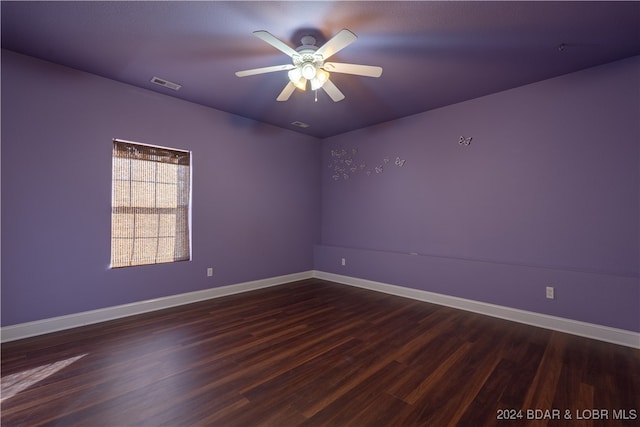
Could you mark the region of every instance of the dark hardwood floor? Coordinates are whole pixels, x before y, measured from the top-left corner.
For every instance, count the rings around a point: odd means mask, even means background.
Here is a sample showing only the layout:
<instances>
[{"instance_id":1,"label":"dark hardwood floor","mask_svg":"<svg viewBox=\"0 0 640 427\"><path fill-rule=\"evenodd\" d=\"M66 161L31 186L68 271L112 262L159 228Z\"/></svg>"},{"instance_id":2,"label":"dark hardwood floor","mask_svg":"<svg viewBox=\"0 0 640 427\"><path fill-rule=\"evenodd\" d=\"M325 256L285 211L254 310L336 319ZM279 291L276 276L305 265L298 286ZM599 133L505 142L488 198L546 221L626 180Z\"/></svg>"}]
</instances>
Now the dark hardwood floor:
<instances>
[{"instance_id":1,"label":"dark hardwood floor","mask_svg":"<svg viewBox=\"0 0 640 427\"><path fill-rule=\"evenodd\" d=\"M313 279L3 344L2 346L2 426L74 425L101 426L139 425L144 426L478 426L640 426L640 350L596 341L394 296Z\"/></svg>"}]
</instances>

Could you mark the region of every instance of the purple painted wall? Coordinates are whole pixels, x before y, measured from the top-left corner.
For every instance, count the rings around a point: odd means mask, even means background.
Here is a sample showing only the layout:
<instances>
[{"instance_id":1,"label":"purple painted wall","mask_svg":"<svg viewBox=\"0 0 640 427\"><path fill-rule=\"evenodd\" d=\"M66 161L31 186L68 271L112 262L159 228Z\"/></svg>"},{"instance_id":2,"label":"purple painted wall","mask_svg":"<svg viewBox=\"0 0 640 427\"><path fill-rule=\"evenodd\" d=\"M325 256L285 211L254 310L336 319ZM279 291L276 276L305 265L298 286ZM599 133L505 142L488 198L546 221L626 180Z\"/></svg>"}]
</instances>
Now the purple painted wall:
<instances>
[{"instance_id":1,"label":"purple painted wall","mask_svg":"<svg viewBox=\"0 0 640 427\"><path fill-rule=\"evenodd\" d=\"M2 326L9 325L235 283L316 269L640 332L640 123L640 58L634 58L518 88L332 138L323 141L35 59L2 50ZM193 262L110 270L111 139L119 138L194 151L193 201ZM544 286L556 286L556 301L544 299ZM343 168L351 177L334 181L336 166ZM471 146L458 145L459 136L472 136ZM214 278L205 277L209 265L215 268ZM406 161L402 167L394 165L396 157Z\"/></svg>"},{"instance_id":2,"label":"purple painted wall","mask_svg":"<svg viewBox=\"0 0 640 427\"><path fill-rule=\"evenodd\" d=\"M377 126L329 138L323 141L321 244L315 247L315 269L435 292L640 332L639 259L640 225L640 57L635 57L435 110ZM556 286L556 300L545 300L546 285ZM474 138L468 146L458 144L460 136ZM407 161L402 167L395 165L396 156ZM340 266L341 257L347 258L347 266ZM376 173L375 166L383 166L383 172ZM344 161L351 160L352 165L345 169Z\"/></svg>"},{"instance_id":3,"label":"purple painted wall","mask_svg":"<svg viewBox=\"0 0 640 427\"><path fill-rule=\"evenodd\" d=\"M313 246L319 239L320 141L294 132L259 124L239 117L7 51L2 52L2 322L3 326L230 284L310 270L313 266ZM111 139L116 138L193 150L193 258L191 262L110 270ZM215 267L214 278L206 278L206 268Z\"/></svg>"}]
</instances>

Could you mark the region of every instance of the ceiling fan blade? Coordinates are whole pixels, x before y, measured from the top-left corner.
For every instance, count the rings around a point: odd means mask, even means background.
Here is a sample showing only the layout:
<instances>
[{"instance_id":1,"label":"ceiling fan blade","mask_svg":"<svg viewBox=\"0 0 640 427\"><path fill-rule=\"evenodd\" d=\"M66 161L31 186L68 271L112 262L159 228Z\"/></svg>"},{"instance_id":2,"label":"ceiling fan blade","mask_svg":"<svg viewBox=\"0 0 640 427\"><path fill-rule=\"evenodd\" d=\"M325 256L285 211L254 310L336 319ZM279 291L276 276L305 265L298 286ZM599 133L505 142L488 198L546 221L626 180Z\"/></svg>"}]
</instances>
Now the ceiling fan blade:
<instances>
[{"instance_id":1,"label":"ceiling fan blade","mask_svg":"<svg viewBox=\"0 0 640 427\"><path fill-rule=\"evenodd\" d=\"M278 71L288 71L296 67L292 64L285 64L287 65L282 65L265 67L247 70L239 71L234 74L239 77L243 77L253 75L266 73Z\"/></svg>"},{"instance_id":2,"label":"ceiling fan blade","mask_svg":"<svg viewBox=\"0 0 640 427\"><path fill-rule=\"evenodd\" d=\"M294 83L290 82L284 87L284 88L277 98L277 101L287 101L291 95L295 90L296 87L295 87Z\"/></svg>"},{"instance_id":3,"label":"ceiling fan blade","mask_svg":"<svg viewBox=\"0 0 640 427\"><path fill-rule=\"evenodd\" d=\"M325 60L339 51L343 49L352 43L357 39L356 35L347 29L343 29L333 37L329 40L314 53L320 54Z\"/></svg>"},{"instance_id":4,"label":"ceiling fan blade","mask_svg":"<svg viewBox=\"0 0 640 427\"><path fill-rule=\"evenodd\" d=\"M334 102L337 102L342 100L346 97L345 96L330 80L327 80L322 87L324 90Z\"/></svg>"},{"instance_id":5,"label":"ceiling fan blade","mask_svg":"<svg viewBox=\"0 0 640 427\"><path fill-rule=\"evenodd\" d=\"M362 65L356 64L342 63L326 62L322 68L329 72L333 72L350 74L371 77L380 77L383 71L381 67L377 66Z\"/></svg>"},{"instance_id":6,"label":"ceiling fan blade","mask_svg":"<svg viewBox=\"0 0 640 427\"><path fill-rule=\"evenodd\" d=\"M292 57L297 54L296 50L291 47L284 42L279 39L268 32L263 30L259 30L252 33L259 38L268 43L277 49L289 56Z\"/></svg>"}]
</instances>

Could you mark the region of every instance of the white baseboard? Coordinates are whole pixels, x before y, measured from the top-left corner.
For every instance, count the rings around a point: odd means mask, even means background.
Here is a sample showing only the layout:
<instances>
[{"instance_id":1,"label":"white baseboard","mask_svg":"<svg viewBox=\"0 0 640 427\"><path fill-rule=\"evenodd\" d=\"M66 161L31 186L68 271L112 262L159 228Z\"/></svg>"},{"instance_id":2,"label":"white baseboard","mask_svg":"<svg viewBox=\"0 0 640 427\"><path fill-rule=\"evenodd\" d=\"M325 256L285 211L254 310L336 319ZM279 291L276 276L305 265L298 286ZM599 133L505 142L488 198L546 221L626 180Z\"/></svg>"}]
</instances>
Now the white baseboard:
<instances>
[{"instance_id":1,"label":"white baseboard","mask_svg":"<svg viewBox=\"0 0 640 427\"><path fill-rule=\"evenodd\" d=\"M313 271L313 277L325 280L358 287L450 307L517 322L598 340L640 349L640 333L584 322L517 309L451 296L352 277L319 271Z\"/></svg>"},{"instance_id":2,"label":"white baseboard","mask_svg":"<svg viewBox=\"0 0 640 427\"><path fill-rule=\"evenodd\" d=\"M535 326L640 349L640 333L583 322L486 303L373 281L314 270L203 290L84 312L9 326L0 328L0 342L7 342L106 321L225 296L311 278L315 278L344 284L473 312Z\"/></svg>"},{"instance_id":3,"label":"white baseboard","mask_svg":"<svg viewBox=\"0 0 640 427\"><path fill-rule=\"evenodd\" d=\"M314 277L312 271L291 274L263 279L187 293L94 310L51 318L4 327L0 329L0 342L7 342L39 335L130 316L196 302L278 285Z\"/></svg>"}]
</instances>

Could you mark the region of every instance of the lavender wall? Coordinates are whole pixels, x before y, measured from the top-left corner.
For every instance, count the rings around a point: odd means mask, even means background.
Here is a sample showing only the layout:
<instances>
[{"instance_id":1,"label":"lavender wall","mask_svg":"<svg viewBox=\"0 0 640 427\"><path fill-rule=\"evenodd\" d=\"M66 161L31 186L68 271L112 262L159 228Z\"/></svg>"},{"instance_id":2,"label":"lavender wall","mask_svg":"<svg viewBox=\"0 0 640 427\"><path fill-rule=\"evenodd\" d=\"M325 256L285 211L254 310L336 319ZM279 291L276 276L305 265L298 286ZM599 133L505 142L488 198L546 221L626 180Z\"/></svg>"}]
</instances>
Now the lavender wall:
<instances>
[{"instance_id":1,"label":"lavender wall","mask_svg":"<svg viewBox=\"0 0 640 427\"><path fill-rule=\"evenodd\" d=\"M203 289L313 269L313 243L317 243L319 226L320 143L314 138L257 123L228 114L7 51L2 51L2 322L3 326ZM111 141L114 137L193 151L193 258L191 262L110 270ZM214 278L206 278L206 267L215 267Z\"/></svg>"},{"instance_id":2,"label":"lavender wall","mask_svg":"<svg viewBox=\"0 0 640 427\"><path fill-rule=\"evenodd\" d=\"M321 244L315 247L316 269L636 331L640 331L639 259L640 187L640 58L636 57L435 110L385 124L329 138L323 142ZM343 161L349 157L359 168L346 179L335 168L344 169ZM556 286L556 301L545 300L545 285ZM461 135L474 138L469 146L457 144ZM395 165L396 156L407 161L402 168ZM375 173L375 166L384 166L383 173ZM340 266L341 257L347 258L347 266Z\"/></svg>"},{"instance_id":3,"label":"lavender wall","mask_svg":"<svg viewBox=\"0 0 640 427\"><path fill-rule=\"evenodd\" d=\"M348 275L640 332L639 318L640 214L640 102L639 95L640 57L549 80L343 135L320 142L315 139L7 51L2 51L2 326L312 269ZM111 147L112 137L192 150L194 154L193 257L192 262L109 270ZM343 147L359 166L348 180L332 178L339 160L330 153ZM556 286L557 300L549 301L543 297L546 284ZM460 135L473 136L470 147L458 145ZM208 266L217 269L214 278L204 277ZM407 161L402 168L394 164L396 156ZM385 172L376 173L374 167L382 165Z\"/></svg>"}]
</instances>

